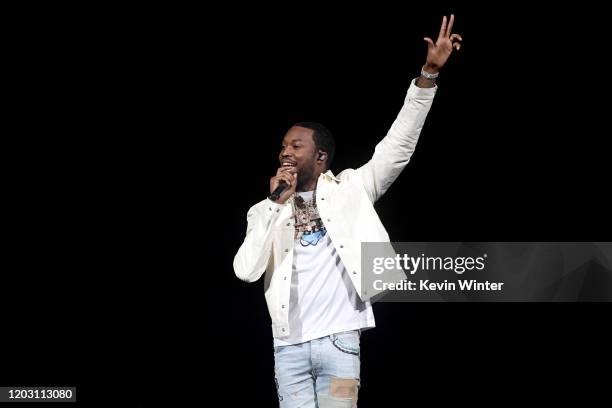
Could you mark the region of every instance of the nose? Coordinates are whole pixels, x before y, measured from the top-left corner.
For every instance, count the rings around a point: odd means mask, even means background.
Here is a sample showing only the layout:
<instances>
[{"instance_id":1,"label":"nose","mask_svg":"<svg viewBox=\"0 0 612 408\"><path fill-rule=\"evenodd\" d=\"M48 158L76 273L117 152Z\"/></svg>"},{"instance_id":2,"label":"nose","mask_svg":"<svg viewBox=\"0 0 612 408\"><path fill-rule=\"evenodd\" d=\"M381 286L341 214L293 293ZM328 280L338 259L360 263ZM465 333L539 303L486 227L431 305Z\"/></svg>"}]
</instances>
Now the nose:
<instances>
[{"instance_id":1,"label":"nose","mask_svg":"<svg viewBox=\"0 0 612 408\"><path fill-rule=\"evenodd\" d=\"M293 159L293 155L290 147L285 147L280 153L279 157L282 159Z\"/></svg>"}]
</instances>

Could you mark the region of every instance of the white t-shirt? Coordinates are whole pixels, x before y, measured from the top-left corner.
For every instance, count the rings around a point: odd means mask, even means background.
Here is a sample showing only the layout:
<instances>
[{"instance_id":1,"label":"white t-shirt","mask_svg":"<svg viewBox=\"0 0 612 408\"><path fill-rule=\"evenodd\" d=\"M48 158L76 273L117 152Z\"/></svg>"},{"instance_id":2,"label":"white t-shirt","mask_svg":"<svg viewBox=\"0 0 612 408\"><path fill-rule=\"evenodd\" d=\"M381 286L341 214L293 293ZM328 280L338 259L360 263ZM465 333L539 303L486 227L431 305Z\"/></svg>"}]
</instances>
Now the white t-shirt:
<instances>
[{"instance_id":1,"label":"white t-shirt","mask_svg":"<svg viewBox=\"0 0 612 408\"><path fill-rule=\"evenodd\" d=\"M274 339L274 346L279 346L302 343L338 332L376 327L370 301L363 302L359 297L338 254L335 249L318 214L313 196L313 191L297 193L305 202L308 216L304 219L304 212L296 212L296 235L290 291L289 318L290 336Z\"/></svg>"}]
</instances>

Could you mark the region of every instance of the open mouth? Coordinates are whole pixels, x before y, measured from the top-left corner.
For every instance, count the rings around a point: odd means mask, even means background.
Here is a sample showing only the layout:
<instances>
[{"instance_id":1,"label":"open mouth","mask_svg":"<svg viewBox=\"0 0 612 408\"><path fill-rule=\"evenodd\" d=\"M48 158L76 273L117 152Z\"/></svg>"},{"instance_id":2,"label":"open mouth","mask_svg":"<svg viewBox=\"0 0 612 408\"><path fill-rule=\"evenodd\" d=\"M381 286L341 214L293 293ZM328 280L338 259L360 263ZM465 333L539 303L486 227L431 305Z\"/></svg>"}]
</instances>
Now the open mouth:
<instances>
[{"instance_id":1,"label":"open mouth","mask_svg":"<svg viewBox=\"0 0 612 408\"><path fill-rule=\"evenodd\" d=\"M281 166L284 167L296 167L297 165L297 163L291 161L285 160L281 162Z\"/></svg>"}]
</instances>

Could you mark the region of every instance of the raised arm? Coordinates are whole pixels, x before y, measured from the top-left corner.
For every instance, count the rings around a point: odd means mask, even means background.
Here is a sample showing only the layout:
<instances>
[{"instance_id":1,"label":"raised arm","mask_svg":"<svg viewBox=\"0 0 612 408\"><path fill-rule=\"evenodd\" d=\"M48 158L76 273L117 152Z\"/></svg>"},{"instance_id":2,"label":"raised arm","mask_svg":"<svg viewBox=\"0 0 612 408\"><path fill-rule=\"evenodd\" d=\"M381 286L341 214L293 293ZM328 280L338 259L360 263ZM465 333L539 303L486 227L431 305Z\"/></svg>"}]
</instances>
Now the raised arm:
<instances>
[{"instance_id":1,"label":"raised arm","mask_svg":"<svg viewBox=\"0 0 612 408\"><path fill-rule=\"evenodd\" d=\"M449 21L444 16L438 37L435 43L429 38L425 37L428 47L426 61L422 68L422 73L420 77L412 81L403 106L386 136L376 147L372 159L358 170L364 186L372 202L377 201L388 189L408 163L413 153L421 131L437 90L435 79L441 69L446 63L453 49L459 50L462 39L458 34L450 34L455 20L452 14Z\"/></svg>"}]
</instances>

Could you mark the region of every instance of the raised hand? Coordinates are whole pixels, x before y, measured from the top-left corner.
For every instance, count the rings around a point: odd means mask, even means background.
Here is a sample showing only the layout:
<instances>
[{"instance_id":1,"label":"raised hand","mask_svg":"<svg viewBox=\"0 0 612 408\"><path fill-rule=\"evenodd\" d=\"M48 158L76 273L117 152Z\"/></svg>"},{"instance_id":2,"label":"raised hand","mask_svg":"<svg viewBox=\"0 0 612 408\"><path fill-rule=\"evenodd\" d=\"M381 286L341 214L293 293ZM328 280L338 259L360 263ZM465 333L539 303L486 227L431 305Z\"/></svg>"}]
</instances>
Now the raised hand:
<instances>
[{"instance_id":1,"label":"raised hand","mask_svg":"<svg viewBox=\"0 0 612 408\"><path fill-rule=\"evenodd\" d=\"M438 37L435 44L431 38L427 37L424 38L428 45L428 49L426 61L424 68L427 72L434 74L438 72L445 64L452 53L453 49L460 50L462 38L459 34L452 34L452 29L455 19L452 13L447 25L447 16L443 17L442 23Z\"/></svg>"}]
</instances>

